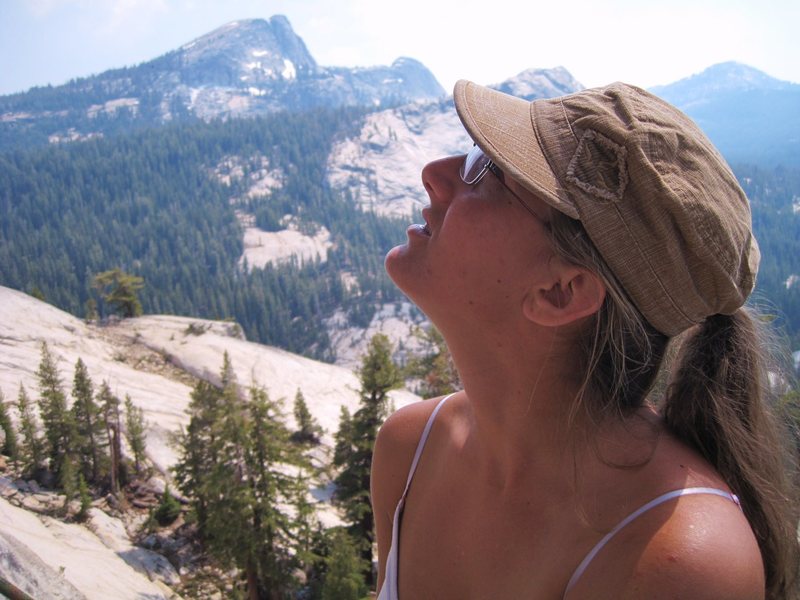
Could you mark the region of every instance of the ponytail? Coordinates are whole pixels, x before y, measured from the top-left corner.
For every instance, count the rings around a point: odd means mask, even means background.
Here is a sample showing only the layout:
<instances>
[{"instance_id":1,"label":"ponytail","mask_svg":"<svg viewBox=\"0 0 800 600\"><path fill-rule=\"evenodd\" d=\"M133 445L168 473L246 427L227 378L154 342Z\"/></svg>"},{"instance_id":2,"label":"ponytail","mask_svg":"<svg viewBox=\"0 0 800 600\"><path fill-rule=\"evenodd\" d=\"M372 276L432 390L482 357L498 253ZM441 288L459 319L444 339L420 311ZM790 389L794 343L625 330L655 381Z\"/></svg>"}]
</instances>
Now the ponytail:
<instances>
[{"instance_id":1,"label":"ponytail","mask_svg":"<svg viewBox=\"0 0 800 600\"><path fill-rule=\"evenodd\" d=\"M770 388L760 335L755 321L745 309L739 309L734 315L712 315L686 339L679 351L663 412L666 424L677 436L701 453L717 470L740 499L743 510L758 540L765 567L767 596L769 600L796 598L798 573L798 501L795 490L797 462L783 442L787 437L768 402Z\"/></svg>"}]
</instances>

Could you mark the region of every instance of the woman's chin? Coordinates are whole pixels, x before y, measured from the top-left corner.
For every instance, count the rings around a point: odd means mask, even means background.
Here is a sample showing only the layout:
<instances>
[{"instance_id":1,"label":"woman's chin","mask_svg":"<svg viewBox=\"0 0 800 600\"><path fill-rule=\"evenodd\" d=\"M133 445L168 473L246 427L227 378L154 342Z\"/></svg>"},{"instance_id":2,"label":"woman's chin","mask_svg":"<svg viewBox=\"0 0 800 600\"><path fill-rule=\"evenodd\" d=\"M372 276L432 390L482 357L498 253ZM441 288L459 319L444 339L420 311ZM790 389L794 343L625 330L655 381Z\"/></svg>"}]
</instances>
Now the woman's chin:
<instances>
[{"instance_id":1,"label":"woman's chin","mask_svg":"<svg viewBox=\"0 0 800 600\"><path fill-rule=\"evenodd\" d=\"M394 284L413 301L416 302L414 297L420 286L419 268L412 259L410 255L410 249L408 244L401 244L391 249L387 254L384 261L384 267L387 274Z\"/></svg>"},{"instance_id":2,"label":"woman's chin","mask_svg":"<svg viewBox=\"0 0 800 600\"><path fill-rule=\"evenodd\" d=\"M402 287L398 281L397 276L402 270L402 263L408 252L408 244L401 244L392 248L386 255L384 261L384 267L386 272L395 284L402 289Z\"/></svg>"}]
</instances>

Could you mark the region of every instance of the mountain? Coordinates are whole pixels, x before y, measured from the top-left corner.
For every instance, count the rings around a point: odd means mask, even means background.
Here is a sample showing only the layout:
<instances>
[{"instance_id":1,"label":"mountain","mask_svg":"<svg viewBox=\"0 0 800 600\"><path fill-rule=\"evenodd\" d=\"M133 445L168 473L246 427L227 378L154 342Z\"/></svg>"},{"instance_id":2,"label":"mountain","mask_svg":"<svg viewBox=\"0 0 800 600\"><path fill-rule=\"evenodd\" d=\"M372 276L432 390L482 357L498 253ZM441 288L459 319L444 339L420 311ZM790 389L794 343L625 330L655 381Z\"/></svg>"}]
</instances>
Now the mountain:
<instances>
[{"instance_id":1,"label":"mountain","mask_svg":"<svg viewBox=\"0 0 800 600\"><path fill-rule=\"evenodd\" d=\"M499 91L529 100L554 97L569 94L580 90L585 87L573 77L566 68L560 66L552 69L528 69L509 79L497 84L489 86Z\"/></svg>"},{"instance_id":2,"label":"mountain","mask_svg":"<svg viewBox=\"0 0 800 600\"><path fill-rule=\"evenodd\" d=\"M346 106L382 107L444 96L444 91L429 70L413 58L399 58L391 65L366 68L320 67L284 16L274 16L268 20L255 19L232 22L162 56L136 66L112 70L91 77L74 80L63 86L35 88L27 92L0 97L0 150L14 147L83 139L191 117L207 120L261 115L279 111L295 111Z\"/></svg>"},{"instance_id":3,"label":"mountain","mask_svg":"<svg viewBox=\"0 0 800 600\"><path fill-rule=\"evenodd\" d=\"M726 62L709 67L700 73L667 85L653 87L651 91L684 111L697 122L730 163L751 163L767 166L782 164L786 166L800 166L800 85L776 79L754 68L735 62Z\"/></svg>"}]
</instances>

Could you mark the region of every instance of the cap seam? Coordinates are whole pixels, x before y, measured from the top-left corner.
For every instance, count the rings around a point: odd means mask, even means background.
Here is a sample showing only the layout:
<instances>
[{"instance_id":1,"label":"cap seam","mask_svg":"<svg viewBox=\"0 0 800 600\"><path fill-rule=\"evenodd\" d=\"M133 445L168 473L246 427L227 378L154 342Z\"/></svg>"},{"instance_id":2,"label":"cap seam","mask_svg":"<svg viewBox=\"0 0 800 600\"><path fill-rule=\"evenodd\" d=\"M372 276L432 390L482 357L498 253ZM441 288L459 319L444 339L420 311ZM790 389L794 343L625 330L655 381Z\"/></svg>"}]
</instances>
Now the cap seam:
<instances>
[{"instance_id":1,"label":"cap seam","mask_svg":"<svg viewBox=\"0 0 800 600\"><path fill-rule=\"evenodd\" d=\"M557 169L555 169L552 163L548 152L541 136L537 125L534 110L535 112L537 106L535 102L531 102L531 107L529 111L529 116L535 137L538 145L541 150L541 153L547 163L548 167L555 177L556 181L560 182L560 175ZM573 200L573 209L578 215L578 220L580 220L580 214ZM566 113L564 113L565 121L572 132L571 125L566 117ZM563 111L563 103L560 102L562 109ZM555 191L553 191L553 195L557 195ZM569 193L565 187L563 188Z\"/></svg>"},{"instance_id":2,"label":"cap seam","mask_svg":"<svg viewBox=\"0 0 800 600\"><path fill-rule=\"evenodd\" d=\"M573 128L568 116L565 105L564 104L563 99L559 99L559 105L561 109L566 123L576 143L579 143L579 139L576 133Z\"/></svg>"}]
</instances>

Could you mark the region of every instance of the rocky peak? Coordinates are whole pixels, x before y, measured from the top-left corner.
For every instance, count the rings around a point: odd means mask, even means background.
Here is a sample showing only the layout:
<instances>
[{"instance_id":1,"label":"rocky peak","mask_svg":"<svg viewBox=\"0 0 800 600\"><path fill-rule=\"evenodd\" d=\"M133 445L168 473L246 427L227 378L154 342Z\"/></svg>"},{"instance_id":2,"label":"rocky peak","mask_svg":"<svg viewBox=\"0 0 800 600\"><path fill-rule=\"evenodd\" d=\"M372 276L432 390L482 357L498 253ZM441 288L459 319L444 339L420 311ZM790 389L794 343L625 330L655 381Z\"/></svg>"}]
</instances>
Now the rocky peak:
<instances>
[{"instance_id":1,"label":"rocky peak","mask_svg":"<svg viewBox=\"0 0 800 600\"><path fill-rule=\"evenodd\" d=\"M185 83L195 83L223 85L234 87L247 87L282 79L290 80L318 73L317 65L301 38L296 35L286 17L279 15L268 20L254 19L231 22L185 45L179 50Z\"/></svg>"},{"instance_id":2,"label":"rocky peak","mask_svg":"<svg viewBox=\"0 0 800 600\"><path fill-rule=\"evenodd\" d=\"M499 84L491 86L499 91L529 100L555 97L572 93L585 88L563 66L550 69L528 69L509 79Z\"/></svg>"},{"instance_id":3,"label":"rocky peak","mask_svg":"<svg viewBox=\"0 0 800 600\"><path fill-rule=\"evenodd\" d=\"M277 15L267 19L250 19L231 22L166 54L136 66L112 70L47 90L36 89L9 97L0 97L0 150L29 145L74 141L134 129L144 123L156 125L169 121L195 117L207 120L258 116L284 110L294 112L318 108L335 108L345 106L382 107L439 98L445 93L429 69L414 59L400 58L390 66L356 67L319 67L285 16Z\"/></svg>"}]
</instances>

